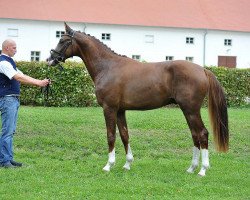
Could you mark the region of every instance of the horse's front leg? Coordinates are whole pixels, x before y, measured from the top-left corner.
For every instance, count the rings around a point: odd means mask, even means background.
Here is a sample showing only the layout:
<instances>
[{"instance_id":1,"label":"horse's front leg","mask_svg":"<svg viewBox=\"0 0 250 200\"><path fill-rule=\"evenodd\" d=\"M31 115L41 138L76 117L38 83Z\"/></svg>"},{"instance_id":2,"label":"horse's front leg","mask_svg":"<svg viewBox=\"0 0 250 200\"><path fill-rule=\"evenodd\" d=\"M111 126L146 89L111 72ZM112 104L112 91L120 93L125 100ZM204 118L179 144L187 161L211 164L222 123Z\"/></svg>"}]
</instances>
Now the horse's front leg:
<instances>
[{"instance_id":1,"label":"horse's front leg","mask_svg":"<svg viewBox=\"0 0 250 200\"><path fill-rule=\"evenodd\" d=\"M106 124L107 132L107 137L109 149L109 156L108 161L106 165L103 169L105 171L110 171L111 167L114 166L115 162L115 146L116 132L116 128L117 112L116 110L109 107L106 107L102 110L104 110L104 115Z\"/></svg>"},{"instance_id":2,"label":"horse's front leg","mask_svg":"<svg viewBox=\"0 0 250 200\"><path fill-rule=\"evenodd\" d=\"M125 114L125 111L119 111L117 114L117 123L120 135L125 149L126 155L126 162L123 168L127 170L130 170L130 166L134 159L133 156L129 143L129 136L127 126Z\"/></svg>"}]
</instances>

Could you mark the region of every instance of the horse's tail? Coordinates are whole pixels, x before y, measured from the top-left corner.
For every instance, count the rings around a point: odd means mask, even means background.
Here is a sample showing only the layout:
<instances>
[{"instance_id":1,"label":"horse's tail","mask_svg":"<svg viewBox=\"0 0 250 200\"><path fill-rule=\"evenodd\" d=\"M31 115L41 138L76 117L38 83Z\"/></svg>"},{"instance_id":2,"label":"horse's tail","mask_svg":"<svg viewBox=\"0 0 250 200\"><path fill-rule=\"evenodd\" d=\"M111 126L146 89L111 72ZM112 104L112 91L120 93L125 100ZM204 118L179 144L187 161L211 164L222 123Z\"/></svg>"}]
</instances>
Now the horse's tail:
<instances>
[{"instance_id":1,"label":"horse's tail","mask_svg":"<svg viewBox=\"0 0 250 200\"><path fill-rule=\"evenodd\" d=\"M221 151L224 152L228 151L229 142L228 121L227 105L225 95L223 89L213 73L208 70L205 69L205 72L208 78L209 82L208 106L210 121L213 131L215 146L217 151Z\"/></svg>"}]
</instances>

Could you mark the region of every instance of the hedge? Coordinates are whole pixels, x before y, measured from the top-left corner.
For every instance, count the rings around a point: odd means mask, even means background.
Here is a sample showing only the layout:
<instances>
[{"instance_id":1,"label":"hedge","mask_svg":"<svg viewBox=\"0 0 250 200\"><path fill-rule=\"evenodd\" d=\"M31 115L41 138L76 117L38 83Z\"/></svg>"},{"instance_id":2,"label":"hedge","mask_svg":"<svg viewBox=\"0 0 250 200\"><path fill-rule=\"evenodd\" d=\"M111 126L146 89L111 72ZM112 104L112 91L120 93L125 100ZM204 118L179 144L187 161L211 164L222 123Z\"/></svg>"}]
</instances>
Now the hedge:
<instances>
[{"instance_id":1,"label":"hedge","mask_svg":"<svg viewBox=\"0 0 250 200\"><path fill-rule=\"evenodd\" d=\"M17 62L17 66L22 72L35 78L41 79L48 77L52 79L51 92L47 98L41 91L40 88L24 85L21 86L21 105L46 106L57 106L55 107L72 106L82 107L89 106L98 106L94 92L94 85L83 63L73 62L69 62L63 63L64 70L62 71L55 67L48 67L45 62ZM250 90L250 69L230 69L222 67L205 67L214 73L224 88L227 98L228 106L249 106Z\"/></svg>"},{"instance_id":2,"label":"hedge","mask_svg":"<svg viewBox=\"0 0 250 200\"><path fill-rule=\"evenodd\" d=\"M32 77L39 79L44 79L46 76L52 80L52 84L50 87L48 98L46 94L42 93L41 89L33 86L25 85L21 85L21 105L46 106L56 106L54 107L73 106L81 107L88 106L96 106L97 104L96 99L94 93L94 86L92 81L86 69L82 63L72 62L67 62L63 64L64 70L60 71L57 67L48 67L47 63L43 62L17 62L17 67L24 73Z\"/></svg>"},{"instance_id":3,"label":"hedge","mask_svg":"<svg viewBox=\"0 0 250 200\"><path fill-rule=\"evenodd\" d=\"M250 69L239 69L233 68L233 69L222 67L205 67L214 73L219 81L223 87L226 94L226 95L228 106L235 107L245 106L249 106L250 96Z\"/></svg>"}]
</instances>

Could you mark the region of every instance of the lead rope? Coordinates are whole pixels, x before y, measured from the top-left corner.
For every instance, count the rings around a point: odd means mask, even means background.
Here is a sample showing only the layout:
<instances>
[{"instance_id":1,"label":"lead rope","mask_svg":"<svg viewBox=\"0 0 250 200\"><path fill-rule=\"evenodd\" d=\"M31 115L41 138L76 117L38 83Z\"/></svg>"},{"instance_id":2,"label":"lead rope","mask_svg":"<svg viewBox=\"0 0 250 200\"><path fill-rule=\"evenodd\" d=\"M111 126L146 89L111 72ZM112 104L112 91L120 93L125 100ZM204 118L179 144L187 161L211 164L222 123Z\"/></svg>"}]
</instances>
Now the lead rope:
<instances>
[{"instance_id":1,"label":"lead rope","mask_svg":"<svg viewBox=\"0 0 250 200\"><path fill-rule=\"evenodd\" d=\"M41 88L41 92L44 96L44 98L46 101L46 103L49 97L49 95L52 95L52 90L50 84L46 85L48 86L42 87ZM50 78L46 77L48 79L50 80L48 81L51 81Z\"/></svg>"},{"instance_id":2,"label":"lead rope","mask_svg":"<svg viewBox=\"0 0 250 200\"><path fill-rule=\"evenodd\" d=\"M44 106L47 106L48 104L49 95L50 96L52 96L52 90L53 92L51 84L46 85L48 86L42 87L41 88L41 92L43 95L44 102ZM58 63L57 66L60 72L62 72L64 69L62 65ZM48 67L46 77L47 80L48 78L51 83L53 81L50 79L48 73L49 75L49 65Z\"/></svg>"},{"instance_id":3,"label":"lead rope","mask_svg":"<svg viewBox=\"0 0 250 200\"><path fill-rule=\"evenodd\" d=\"M45 107L46 106L48 105L48 101L49 95L53 95L52 94L51 84L46 85L48 86L42 87L41 88L41 92L43 96L43 101L44 99L43 103ZM46 79L49 79L50 82L51 80L49 77L49 66L47 65L46 75Z\"/></svg>"}]
</instances>

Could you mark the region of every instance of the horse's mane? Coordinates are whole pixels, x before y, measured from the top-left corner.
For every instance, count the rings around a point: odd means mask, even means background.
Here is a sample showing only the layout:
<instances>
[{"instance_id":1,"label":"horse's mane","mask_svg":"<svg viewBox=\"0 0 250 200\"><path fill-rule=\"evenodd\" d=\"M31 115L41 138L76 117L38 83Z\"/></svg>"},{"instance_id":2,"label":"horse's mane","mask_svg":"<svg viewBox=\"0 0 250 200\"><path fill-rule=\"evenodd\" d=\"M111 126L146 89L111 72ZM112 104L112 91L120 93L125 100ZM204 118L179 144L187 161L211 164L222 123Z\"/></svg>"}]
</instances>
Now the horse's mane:
<instances>
[{"instance_id":1,"label":"horse's mane","mask_svg":"<svg viewBox=\"0 0 250 200\"><path fill-rule=\"evenodd\" d=\"M94 36L90 35L91 34L87 34L84 32L79 32L81 33L88 36L100 44L104 47L106 47L104 48L116 55L124 57L128 57L126 55L122 55L115 52L109 47L101 41Z\"/></svg>"}]
</instances>

